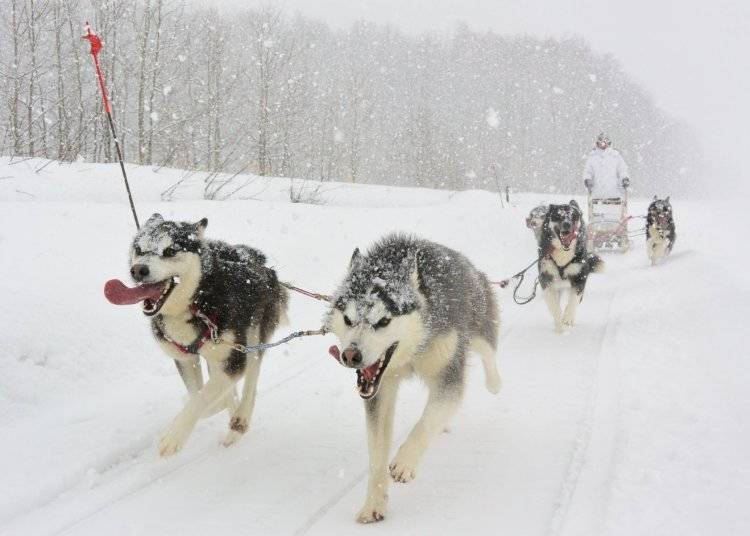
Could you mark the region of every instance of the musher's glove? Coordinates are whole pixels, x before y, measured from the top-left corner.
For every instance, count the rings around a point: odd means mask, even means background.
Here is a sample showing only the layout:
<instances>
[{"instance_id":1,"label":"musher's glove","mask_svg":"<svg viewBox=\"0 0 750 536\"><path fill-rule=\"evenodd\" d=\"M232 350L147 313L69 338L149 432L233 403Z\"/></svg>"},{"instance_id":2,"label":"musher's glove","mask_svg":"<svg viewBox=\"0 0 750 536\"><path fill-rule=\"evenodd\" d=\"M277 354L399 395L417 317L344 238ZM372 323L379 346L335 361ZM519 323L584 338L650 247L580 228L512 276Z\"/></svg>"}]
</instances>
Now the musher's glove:
<instances>
[{"instance_id":1,"label":"musher's glove","mask_svg":"<svg viewBox=\"0 0 750 536\"><path fill-rule=\"evenodd\" d=\"M630 179L626 177L622 181L622 187L626 189L629 188L630 184Z\"/></svg>"},{"instance_id":2,"label":"musher's glove","mask_svg":"<svg viewBox=\"0 0 750 536\"><path fill-rule=\"evenodd\" d=\"M584 185L590 193L593 187L593 181L590 179L585 179L584 181Z\"/></svg>"}]
</instances>

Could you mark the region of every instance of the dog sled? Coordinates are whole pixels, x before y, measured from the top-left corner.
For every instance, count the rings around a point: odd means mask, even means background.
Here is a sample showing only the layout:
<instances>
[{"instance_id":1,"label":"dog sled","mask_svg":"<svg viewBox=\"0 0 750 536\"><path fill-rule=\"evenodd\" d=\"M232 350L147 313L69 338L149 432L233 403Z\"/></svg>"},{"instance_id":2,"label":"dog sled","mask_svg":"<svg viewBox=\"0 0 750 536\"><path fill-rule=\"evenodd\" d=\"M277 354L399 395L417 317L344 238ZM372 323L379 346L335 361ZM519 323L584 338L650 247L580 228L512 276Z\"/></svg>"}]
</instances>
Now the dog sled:
<instances>
[{"instance_id":1,"label":"dog sled","mask_svg":"<svg viewBox=\"0 0 750 536\"><path fill-rule=\"evenodd\" d=\"M626 252L630 245L628 227L628 222L630 218L628 214L628 194L626 189L622 197L596 198L589 193L588 200L588 251L595 251L610 250Z\"/></svg>"}]
</instances>

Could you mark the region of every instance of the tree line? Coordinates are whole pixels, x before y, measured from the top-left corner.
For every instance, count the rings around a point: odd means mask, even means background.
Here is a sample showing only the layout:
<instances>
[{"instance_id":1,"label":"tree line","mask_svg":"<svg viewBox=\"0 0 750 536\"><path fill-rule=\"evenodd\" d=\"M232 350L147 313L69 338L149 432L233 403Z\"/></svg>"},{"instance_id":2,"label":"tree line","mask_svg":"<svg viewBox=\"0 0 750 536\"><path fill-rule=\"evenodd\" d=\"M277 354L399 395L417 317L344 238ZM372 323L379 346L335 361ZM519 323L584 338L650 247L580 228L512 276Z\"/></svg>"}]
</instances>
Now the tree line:
<instances>
[{"instance_id":1,"label":"tree line","mask_svg":"<svg viewBox=\"0 0 750 536\"><path fill-rule=\"evenodd\" d=\"M219 11L172 0L2 0L0 43L0 154L105 162L116 158L83 33L83 21L89 20L105 42L100 57L110 91L115 119L128 162L205 171L295 177L325 181L345 181L458 189L472 188L580 192L583 161L599 131L607 131L628 162L637 192L679 192L691 186L700 170L700 149L688 126L662 112L612 56L595 53L581 37L545 38L477 32L459 24L450 34L405 35L393 27L360 21L345 30L334 30L322 22L270 6Z\"/></svg>"}]
</instances>

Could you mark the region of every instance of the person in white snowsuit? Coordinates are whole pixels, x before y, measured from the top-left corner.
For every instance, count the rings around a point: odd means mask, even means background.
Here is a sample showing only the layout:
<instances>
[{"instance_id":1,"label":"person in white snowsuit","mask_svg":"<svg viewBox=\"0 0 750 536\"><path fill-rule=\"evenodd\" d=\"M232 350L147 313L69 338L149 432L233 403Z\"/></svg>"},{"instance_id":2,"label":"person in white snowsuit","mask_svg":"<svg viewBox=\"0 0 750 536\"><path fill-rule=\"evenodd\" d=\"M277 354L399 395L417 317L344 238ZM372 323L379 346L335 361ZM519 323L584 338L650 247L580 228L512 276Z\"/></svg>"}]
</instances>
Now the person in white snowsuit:
<instances>
[{"instance_id":1,"label":"person in white snowsuit","mask_svg":"<svg viewBox=\"0 0 750 536\"><path fill-rule=\"evenodd\" d=\"M628 168L623 158L618 151L612 148L610 138L602 132L596 139L596 146L588 156L583 173L584 184L591 194L592 198L602 199L607 198L623 198L624 190L629 187L630 182Z\"/></svg>"}]
</instances>

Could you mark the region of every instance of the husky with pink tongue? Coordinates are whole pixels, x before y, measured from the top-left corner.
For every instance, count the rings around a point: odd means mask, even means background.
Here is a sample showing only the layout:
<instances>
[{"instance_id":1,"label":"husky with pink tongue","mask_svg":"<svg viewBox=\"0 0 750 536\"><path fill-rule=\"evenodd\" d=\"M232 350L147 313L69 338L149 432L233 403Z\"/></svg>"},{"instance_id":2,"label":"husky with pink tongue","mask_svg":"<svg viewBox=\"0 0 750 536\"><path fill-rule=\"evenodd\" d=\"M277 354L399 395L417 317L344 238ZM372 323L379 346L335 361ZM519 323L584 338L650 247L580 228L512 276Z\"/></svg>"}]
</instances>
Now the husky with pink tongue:
<instances>
[{"instance_id":1,"label":"husky with pink tongue","mask_svg":"<svg viewBox=\"0 0 750 536\"><path fill-rule=\"evenodd\" d=\"M545 301L552 316L556 332L561 333L575 324L578 304L582 301L588 278L591 273L601 273L604 269L605 263L598 255L588 252L586 228L581 209L574 199L567 204L553 204L548 206L540 232L537 236L539 282L543 290ZM561 295L567 293L567 303L563 312L561 306Z\"/></svg>"},{"instance_id":2,"label":"husky with pink tongue","mask_svg":"<svg viewBox=\"0 0 750 536\"><path fill-rule=\"evenodd\" d=\"M326 317L326 327L339 338L341 349L334 345L328 350L341 364L356 370L356 388L365 405L370 471L366 499L356 518L361 524L383 520L386 513L389 479L405 484L414 479L427 446L436 435L445 429L460 403L464 392L467 361L471 352L481 356L487 389L492 393L499 392L501 383L496 364L499 321L495 298L486 276L475 268L465 256L447 247L411 236L394 234L385 237L364 255L355 249L346 277L332 298L332 306ZM429 389L428 401L422 416L389 465L389 457L397 392L401 381L412 376L420 377Z\"/></svg>"},{"instance_id":3,"label":"husky with pink tongue","mask_svg":"<svg viewBox=\"0 0 750 536\"><path fill-rule=\"evenodd\" d=\"M163 351L175 361L189 393L189 400L158 444L161 456L172 455L181 449L198 420L227 407L230 413L229 430L223 444L227 446L234 443L247 431L253 410L262 354L247 354L234 348L234 344L245 346L268 341L276 328L286 317L287 293L279 284L274 270L266 266L265 256L259 251L243 245L233 245L203 238L207 223L205 218L195 223L165 221L161 215L153 214L136 235L130 249L130 273L136 284L130 287L118 280L107 281L104 294L110 302L120 305L141 303L143 314L151 318L152 332ZM199 356L206 358L210 379L203 385ZM240 401L235 394L235 385L242 376L245 380Z\"/></svg>"}]
</instances>

